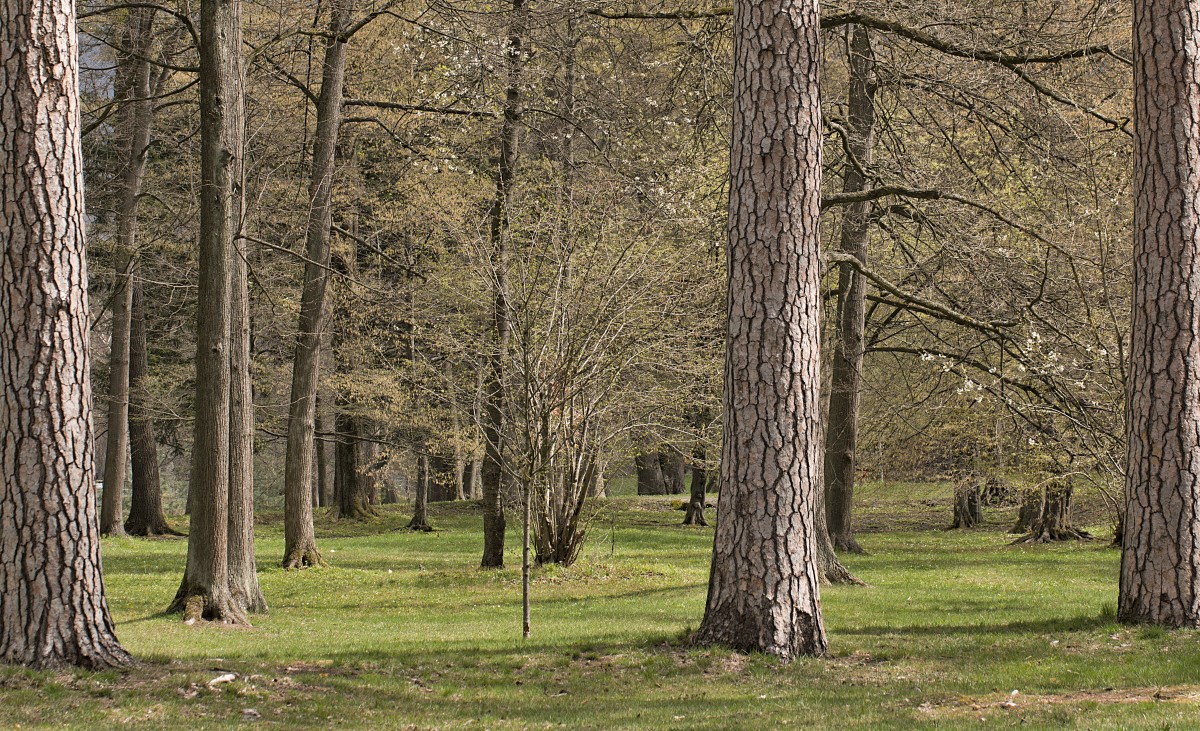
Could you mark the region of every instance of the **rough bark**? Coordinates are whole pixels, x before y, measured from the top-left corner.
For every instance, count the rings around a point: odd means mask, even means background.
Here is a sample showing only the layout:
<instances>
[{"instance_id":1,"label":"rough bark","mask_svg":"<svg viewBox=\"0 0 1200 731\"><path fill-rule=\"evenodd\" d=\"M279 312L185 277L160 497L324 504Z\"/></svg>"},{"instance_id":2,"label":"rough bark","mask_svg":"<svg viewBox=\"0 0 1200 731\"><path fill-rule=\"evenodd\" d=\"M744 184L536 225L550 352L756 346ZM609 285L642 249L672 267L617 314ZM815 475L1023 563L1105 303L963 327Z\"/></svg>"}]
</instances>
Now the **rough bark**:
<instances>
[{"instance_id":1,"label":"rough bark","mask_svg":"<svg viewBox=\"0 0 1200 731\"><path fill-rule=\"evenodd\" d=\"M856 456L864 342L866 281L852 265L842 262L838 266L837 329L834 339L824 467L826 486L826 516L831 540L836 550L862 553L852 528L853 493L856 474ZM859 193L869 185L864 173L871 164L875 120L874 97L877 86L870 37L866 27L855 26L850 44L850 77L846 144L850 157L843 174L843 192ZM844 210L838 250L867 264L871 203L865 201L848 205Z\"/></svg>"},{"instance_id":2,"label":"rough bark","mask_svg":"<svg viewBox=\"0 0 1200 731\"><path fill-rule=\"evenodd\" d=\"M77 39L73 2L14 0L0 4L0 145L0 227L5 244L0 249L0 661L39 667L75 665L98 669L132 662L117 640L105 599L95 501L95 470L90 383L89 322L84 234L86 225L79 119Z\"/></svg>"},{"instance_id":3,"label":"rough bark","mask_svg":"<svg viewBox=\"0 0 1200 731\"><path fill-rule=\"evenodd\" d=\"M708 598L696 641L776 655L787 661L800 655L825 655L827 644L820 607L816 511L823 493L820 386L820 235L821 124L819 98L819 14L816 0L738 0L734 5L734 84L727 261L728 301L721 484Z\"/></svg>"},{"instance_id":4,"label":"rough bark","mask_svg":"<svg viewBox=\"0 0 1200 731\"><path fill-rule=\"evenodd\" d=\"M336 149L342 113L346 44L343 33L349 22L352 6L351 0L335 0L331 5L329 26L322 69L322 85L318 96L315 141L309 191L310 204L306 238L306 258L299 321L293 365L285 465L285 553L283 565L288 568L301 568L323 563L315 542L311 493L316 403L318 387L322 328L324 324L332 218L332 197Z\"/></svg>"},{"instance_id":5,"label":"rough bark","mask_svg":"<svg viewBox=\"0 0 1200 731\"><path fill-rule=\"evenodd\" d=\"M662 495L667 494L667 488L659 456L653 453L639 455L635 456L635 465L637 476L637 495Z\"/></svg>"},{"instance_id":6,"label":"rough bark","mask_svg":"<svg viewBox=\"0 0 1200 731\"><path fill-rule=\"evenodd\" d=\"M1186 0L1134 0L1134 278L1126 421L1127 431L1126 502L1118 611L1120 620L1176 627L1200 627L1200 64L1200 7Z\"/></svg>"},{"instance_id":7,"label":"rough bark","mask_svg":"<svg viewBox=\"0 0 1200 731\"><path fill-rule=\"evenodd\" d=\"M335 443L334 516L340 519L365 520L378 514L372 504L371 495L374 488L374 478L370 471L370 464L359 438L363 431L361 420L350 414L339 412L335 416L335 430L338 435Z\"/></svg>"},{"instance_id":8,"label":"rough bark","mask_svg":"<svg viewBox=\"0 0 1200 731\"><path fill-rule=\"evenodd\" d=\"M1017 518L1013 526L1009 531L1010 534L1022 534L1030 531L1034 521L1039 512L1042 498L1040 489L1027 489L1022 492Z\"/></svg>"},{"instance_id":9,"label":"rough bark","mask_svg":"<svg viewBox=\"0 0 1200 731\"><path fill-rule=\"evenodd\" d=\"M414 511L413 516L407 526L410 530L429 532L433 530L428 521L427 510L428 498L432 476L432 472L429 455L422 454L418 456L417 477L415 481L414 499Z\"/></svg>"},{"instance_id":10,"label":"rough bark","mask_svg":"<svg viewBox=\"0 0 1200 731\"><path fill-rule=\"evenodd\" d=\"M509 258L508 225L508 209L511 202L514 172L517 160L521 119L521 82L525 58L524 39L528 13L524 0L511 0L511 13L505 49L506 88L499 139L499 151L494 179L494 195L489 214L489 231L493 272L493 330L484 389L483 431L485 450L482 474L484 545L481 566L485 568L502 568L504 563L505 522L503 499L505 476L505 413L506 409L505 376L511 333L508 275Z\"/></svg>"},{"instance_id":11,"label":"rough bark","mask_svg":"<svg viewBox=\"0 0 1200 731\"><path fill-rule=\"evenodd\" d=\"M705 462L706 455L703 448L698 448L693 452L692 469L692 479L689 500L687 504L683 525L708 525L705 515L705 507L708 477Z\"/></svg>"},{"instance_id":12,"label":"rough bark","mask_svg":"<svg viewBox=\"0 0 1200 731\"><path fill-rule=\"evenodd\" d=\"M1090 534L1071 525L1070 512L1073 489L1069 481L1064 479L1056 479L1035 492L1036 500L1032 502L1028 533L1015 540L1013 544L1028 543L1046 543L1091 538Z\"/></svg>"},{"instance_id":13,"label":"rough bark","mask_svg":"<svg viewBox=\"0 0 1200 731\"><path fill-rule=\"evenodd\" d=\"M201 7L200 87L201 195L196 353L196 394L191 479L191 510L187 561L181 586L168 611L181 611L189 623L200 619L239 624L246 622L245 613L230 589L228 554L229 509L231 285L233 244L241 198L241 103L233 98L241 92L241 0L202 0Z\"/></svg>"},{"instance_id":14,"label":"rough bark","mask_svg":"<svg viewBox=\"0 0 1200 731\"><path fill-rule=\"evenodd\" d=\"M123 525L123 497L129 441L128 421L130 372L130 335L137 212L153 116L153 103L151 99L151 66L146 58L151 40L153 13L144 9L132 9L123 28L116 88L122 105L117 117L121 140L115 262L116 270L111 304L112 320L110 344L108 410L105 465L100 522L101 535L120 535L125 533Z\"/></svg>"},{"instance_id":15,"label":"rough bark","mask_svg":"<svg viewBox=\"0 0 1200 731\"><path fill-rule=\"evenodd\" d=\"M153 419L148 406L148 358L145 315L141 283L134 275L132 302L130 348L130 387L129 424L132 479L130 510L124 526L127 533L140 536L179 535L167 522L162 509L161 484Z\"/></svg>"}]
</instances>

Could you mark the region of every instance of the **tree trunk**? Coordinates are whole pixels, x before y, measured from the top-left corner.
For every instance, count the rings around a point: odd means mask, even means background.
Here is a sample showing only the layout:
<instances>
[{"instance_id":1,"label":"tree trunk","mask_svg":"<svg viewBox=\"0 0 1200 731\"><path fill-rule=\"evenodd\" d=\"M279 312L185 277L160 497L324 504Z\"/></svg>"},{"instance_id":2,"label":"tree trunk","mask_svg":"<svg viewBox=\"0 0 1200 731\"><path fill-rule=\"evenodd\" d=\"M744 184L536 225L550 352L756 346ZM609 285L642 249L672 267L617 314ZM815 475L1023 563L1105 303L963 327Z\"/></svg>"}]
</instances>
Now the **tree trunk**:
<instances>
[{"instance_id":1,"label":"tree trunk","mask_svg":"<svg viewBox=\"0 0 1200 731\"><path fill-rule=\"evenodd\" d=\"M415 489L414 514L407 527L412 530L429 532L433 530L428 522L427 511L428 498L432 479L432 472L429 455L421 454L418 458L417 477L415 483Z\"/></svg>"},{"instance_id":2,"label":"tree trunk","mask_svg":"<svg viewBox=\"0 0 1200 731\"><path fill-rule=\"evenodd\" d=\"M706 455L703 448L698 448L693 452L692 469L692 480L690 488L690 495L683 523L685 525L693 525L708 526L705 516L705 507L707 487L707 472L705 464Z\"/></svg>"},{"instance_id":3,"label":"tree trunk","mask_svg":"<svg viewBox=\"0 0 1200 731\"><path fill-rule=\"evenodd\" d=\"M483 426L485 453L482 471L484 546L481 566L485 568L502 568L504 561L505 519L503 501L503 488L506 481L505 418L506 403L505 376L511 332L508 275L509 257L508 244L508 216L519 143L521 78L525 59L524 38L528 14L524 0L511 0L512 12L505 51L506 89L499 140L500 148L494 180L495 192L489 215L489 231L493 269L493 311L494 333L488 359Z\"/></svg>"},{"instance_id":4,"label":"tree trunk","mask_svg":"<svg viewBox=\"0 0 1200 731\"><path fill-rule=\"evenodd\" d=\"M856 450L864 345L866 281L851 264L838 264L837 330L834 343L824 465L826 488L826 515L831 540L836 550L862 553L852 530L853 493L856 474ZM864 172L871 166L874 128L874 99L876 88L873 53L867 28L855 25L850 46L850 80L848 104L847 147L851 156L843 172L843 191L850 193L863 191L868 185ZM868 255L871 202L859 202L845 207L841 226L839 250L866 264Z\"/></svg>"},{"instance_id":5,"label":"tree trunk","mask_svg":"<svg viewBox=\"0 0 1200 731\"><path fill-rule=\"evenodd\" d=\"M658 454L665 493L670 494L682 494L687 491L686 476L686 464L682 454L677 450L669 448Z\"/></svg>"},{"instance_id":6,"label":"tree trunk","mask_svg":"<svg viewBox=\"0 0 1200 731\"><path fill-rule=\"evenodd\" d=\"M117 640L104 595L97 520L90 366L82 163L80 140L75 4L16 0L0 5L0 145L0 179L5 183L0 205L4 244L0 251L0 588L0 662L42 667L76 665L95 669L125 665L132 661Z\"/></svg>"},{"instance_id":7,"label":"tree trunk","mask_svg":"<svg viewBox=\"0 0 1200 731\"><path fill-rule=\"evenodd\" d=\"M429 483L427 493L427 499L432 502L444 502L456 499L455 476L456 478L455 462L453 456L442 454L430 454L427 458L429 473Z\"/></svg>"},{"instance_id":8,"label":"tree trunk","mask_svg":"<svg viewBox=\"0 0 1200 731\"><path fill-rule=\"evenodd\" d=\"M1015 523L1009 531L1010 534L1021 534L1029 532L1032 528L1035 519L1041 509L1041 491L1037 489L1026 489L1022 493L1018 515Z\"/></svg>"},{"instance_id":9,"label":"tree trunk","mask_svg":"<svg viewBox=\"0 0 1200 731\"><path fill-rule=\"evenodd\" d=\"M267 605L258 582L254 541L254 411L251 369L251 333L249 285L245 239L238 235L235 239L234 254L231 267L231 346L230 445L229 529L228 544L230 587L235 600L248 612L259 613L267 611ZM241 219L244 212L239 205L239 235Z\"/></svg>"},{"instance_id":10,"label":"tree trunk","mask_svg":"<svg viewBox=\"0 0 1200 731\"><path fill-rule=\"evenodd\" d=\"M332 220L332 197L336 147L342 112L346 43L342 35L349 22L352 8L352 0L336 0L331 4L329 34L326 38L321 87L317 104L317 125L309 190L310 204L307 226L306 258L299 322L293 366L285 463L285 553L283 564L285 568L302 568L323 563L315 542L311 493L316 403L319 375L321 338L324 321Z\"/></svg>"},{"instance_id":11,"label":"tree trunk","mask_svg":"<svg viewBox=\"0 0 1200 731\"><path fill-rule=\"evenodd\" d=\"M118 118L121 139L120 188L117 207L116 276L111 300L112 322L105 465L100 522L101 535L121 535L125 533L123 525L123 494L125 483L129 436L128 426L130 367L130 336L137 212L153 116L153 102L151 98L151 68L147 57L151 40L154 13L143 9L132 9L127 17L121 44L116 93L122 105Z\"/></svg>"},{"instance_id":12,"label":"tree trunk","mask_svg":"<svg viewBox=\"0 0 1200 731\"><path fill-rule=\"evenodd\" d=\"M1126 506L1118 612L1121 621L1149 623L1172 627L1200 627L1200 436L1200 285L1200 131L1196 111L1200 101L1200 10L1186 0L1134 0L1134 280L1126 423L1127 429Z\"/></svg>"},{"instance_id":13,"label":"tree trunk","mask_svg":"<svg viewBox=\"0 0 1200 731\"><path fill-rule=\"evenodd\" d=\"M160 477L154 424L148 406L148 359L145 315L141 283L135 278L132 284L133 293L131 315L130 360L130 391L129 422L132 481L130 512L124 526L127 533L140 536L167 535L179 535L167 522L162 510Z\"/></svg>"},{"instance_id":14,"label":"tree trunk","mask_svg":"<svg viewBox=\"0 0 1200 731\"><path fill-rule=\"evenodd\" d=\"M335 430L338 435L335 448L335 517L342 519L365 520L377 514L371 503L370 496L372 485L372 477L366 473L367 466L362 459L362 451L359 447L360 424L358 418L339 411L335 416Z\"/></svg>"},{"instance_id":15,"label":"tree trunk","mask_svg":"<svg viewBox=\"0 0 1200 731\"><path fill-rule=\"evenodd\" d=\"M953 522L949 529L972 528L981 525L983 520L982 505L982 494L978 479L972 478L955 485L954 493Z\"/></svg>"},{"instance_id":16,"label":"tree trunk","mask_svg":"<svg viewBox=\"0 0 1200 731\"><path fill-rule=\"evenodd\" d=\"M231 296L233 240L241 207L241 104L232 99L241 95L241 0L202 0L200 64L201 190L199 273L196 337L196 394L191 479L191 511L187 561L181 586L169 610L183 612L188 623L201 619L241 624L246 622L244 611L231 592L228 557L230 437L230 396Z\"/></svg>"},{"instance_id":17,"label":"tree trunk","mask_svg":"<svg viewBox=\"0 0 1200 731\"><path fill-rule=\"evenodd\" d=\"M314 436L314 448L316 452L317 485L318 497L314 504L324 508L333 505L333 459L331 459L331 447L328 436L331 431L328 414L324 407L324 399L318 396L315 420L316 432L322 436Z\"/></svg>"},{"instance_id":18,"label":"tree trunk","mask_svg":"<svg viewBox=\"0 0 1200 731\"><path fill-rule=\"evenodd\" d=\"M635 466L637 474L637 495L663 495L668 493L661 463L656 453L636 455L635 460Z\"/></svg>"},{"instance_id":19,"label":"tree trunk","mask_svg":"<svg viewBox=\"0 0 1200 731\"><path fill-rule=\"evenodd\" d=\"M697 642L777 655L785 661L801 655L825 655L827 644L820 607L816 512L823 494L820 388L820 236L821 128L819 98L819 14L816 0L738 0L734 5L734 84L728 236L728 318L720 492L709 591Z\"/></svg>"},{"instance_id":20,"label":"tree trunk","mask_svg":"<svg viewBox=\"0 0 1200 731\"><path fill-rule=\"evenodd\" d=\"M1029 503L1030 509L1028 534L1016 539L1013 543L1044 543L1091 538L1089 534L1072 526L1070 522L1070 511L1073 489L1068 479L1058 478L1033 493L1037 498Z\"/></svg>"}]
</instances>

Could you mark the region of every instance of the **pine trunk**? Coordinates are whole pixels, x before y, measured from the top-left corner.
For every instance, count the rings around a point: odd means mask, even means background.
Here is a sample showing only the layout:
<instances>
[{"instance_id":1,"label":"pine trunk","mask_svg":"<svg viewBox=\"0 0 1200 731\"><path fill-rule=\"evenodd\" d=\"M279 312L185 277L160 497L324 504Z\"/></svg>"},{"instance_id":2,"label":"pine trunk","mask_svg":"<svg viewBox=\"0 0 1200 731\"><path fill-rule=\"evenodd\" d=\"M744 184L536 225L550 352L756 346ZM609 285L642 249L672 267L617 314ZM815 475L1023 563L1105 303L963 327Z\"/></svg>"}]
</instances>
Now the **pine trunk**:
<instances>
[{"instance_id":1,"label":"pine trunk","mask_svg":"<svg viewBox=\"0 0 1200 731\"><path fill-rule=\"evenodd\" d=\"M85 243L86 218L80 142L76 21L73 3L15 0L0 5L0 151L0 177L5 183L0 205L4 244L0 252L0 588L0 662L40 667L76 665L95 669L125 665L132 661L116 638L105 598L95 500L95 477Z\"/></svg>"},{"instance_id":2,"label":"pine trunk","mask_svg":"<svg viewBox=\"0 0 1200 731\"><path fill-rule=\"evenodd\" d=\"M826 516L831 540L836 550L862 553L852 529L853 492L856 475L856 453L865 328L865 278L848 262L838 265L837 329L834 343L824 465L826 485ZM843 191L850 193L862 191L869 185L864 173L871 166L874 129L874 99L876 88L873 53L867 28L855 25L850 46L850 85L848 103L847 146L850 158L843 173ZM839 244L840 251L867 263L871 202L849 204L844 210Z\"/></svg>"},{"instance_id":3,"label":"pine trunk","mask_svg":"<svg viewBox=\"0 0 1200 731\"><path fill-rule=\"evenodd\" d=\"M777 655L786 661L801 655L825 655L827 644L820 607L816 512L823 493L820 387L820 237L821 129L819 95L819 14L816 0L738 0L734 5L734 87L728 235L728 316L720 493L708 598L696 641Z\"/></svg>"}]
</instances>

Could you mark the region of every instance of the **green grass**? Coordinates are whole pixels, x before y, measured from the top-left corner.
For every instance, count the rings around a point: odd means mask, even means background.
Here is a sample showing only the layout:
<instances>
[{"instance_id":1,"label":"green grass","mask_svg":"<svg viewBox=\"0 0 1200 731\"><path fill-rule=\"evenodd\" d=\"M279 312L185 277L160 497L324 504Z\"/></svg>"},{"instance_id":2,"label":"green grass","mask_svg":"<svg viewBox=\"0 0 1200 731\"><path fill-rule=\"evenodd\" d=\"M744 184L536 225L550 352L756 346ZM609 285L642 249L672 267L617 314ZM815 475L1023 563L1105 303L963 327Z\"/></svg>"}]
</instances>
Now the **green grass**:
<instances>
[{"instance_id":1,"label":"green grass","mask_svg":"<svg viewBox=\"0 0 1200 731\"><path fill-rule=\"evenodd\" d=\"M125 673L45 672L0 668L0 728L64 727L94 729L122 725L197 729L242 726L372 728L853 728L1067 727L1096 728L1200 728L1200 635L1115 625L1117 553L1100 540L1069 545L1013 547L1002 530L954 532L905 528L946 522L945 486L893 486L864 491L863 525L879 527L893 514L902 530L859 535L870 554L846 560L869 587L834 587L822 593L832 657L783 665L771 658L689 647L684 638L702 616L712 529L684 528L668 499L615 498L593 523L587 551L576 567L539 570L533 589L533 638L520 639L519 526L512 520L506 571L478 571L480 517L472 505L437 505L431 515L440 532L417 535L401 529L407 516L390 511L369 524L321 522L317 536L331 567L295 573L275 568L283 548L277 516L264 522L257 543L263 587L272 608L248 629L183 625L177 616L161 615L177 587L186 547L183 541L106 540L103 548L109 596L121 639L141 663ZM226 670L238 679L211 690L206 683ZM1008 522L1007 514L993 510L995 526Z\"/></svg>"}]
</instances>

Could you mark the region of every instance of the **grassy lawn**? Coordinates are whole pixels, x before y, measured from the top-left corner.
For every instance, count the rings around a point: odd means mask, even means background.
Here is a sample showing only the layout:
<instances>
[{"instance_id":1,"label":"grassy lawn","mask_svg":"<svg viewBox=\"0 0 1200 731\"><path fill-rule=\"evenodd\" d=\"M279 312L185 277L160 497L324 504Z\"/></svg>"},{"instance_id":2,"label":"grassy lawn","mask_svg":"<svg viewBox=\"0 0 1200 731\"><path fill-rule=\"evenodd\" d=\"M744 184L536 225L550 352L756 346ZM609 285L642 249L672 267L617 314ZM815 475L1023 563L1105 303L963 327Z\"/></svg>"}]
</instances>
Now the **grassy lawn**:
<instances>
[{"instance_id":1,"label":"grassy lawn","mask_svg":"<svg viewBox=\"0 0 1200 731\"><path fill-rule=\"evenodd\" d=\"M480 517L472 505L436 505L430 516L439 532L419 535L401 529L408 516L391 510L367 525L322 521L317 534L330 568L289 573L275 567L282 554L282 526L270 515L258 534L261 581L272 610L246 629L183 625L178 617L161 615L177 588L186 549L184 541L106 540L103 547L109 597L122 641L142 662L127 673L47 673L0 667L0 728L105 728L121 725L198 729L240 726L375 728L736 728L961 727L1200 728L1200 634L1118 626L1113 620L1118 554L1102 539L1070 545L1013 547L1002 529L1010 513L993 510L988 529L972 532L929 530L948 521L944 485L865 488L860 540L871 554L846 560L869 587L828 589L822 596L833 656L782 665L770 658L688 647L686 637L702 616L712 529L684 528L669 499L614 498L593 523L585 557L572 569L543 568L534 582L533 640L520 640L519 525L512 519L507 571L478 571ZM210 689L208 682L226 671L238 678Z\"/></svg>"}]
</instances>

